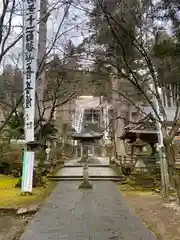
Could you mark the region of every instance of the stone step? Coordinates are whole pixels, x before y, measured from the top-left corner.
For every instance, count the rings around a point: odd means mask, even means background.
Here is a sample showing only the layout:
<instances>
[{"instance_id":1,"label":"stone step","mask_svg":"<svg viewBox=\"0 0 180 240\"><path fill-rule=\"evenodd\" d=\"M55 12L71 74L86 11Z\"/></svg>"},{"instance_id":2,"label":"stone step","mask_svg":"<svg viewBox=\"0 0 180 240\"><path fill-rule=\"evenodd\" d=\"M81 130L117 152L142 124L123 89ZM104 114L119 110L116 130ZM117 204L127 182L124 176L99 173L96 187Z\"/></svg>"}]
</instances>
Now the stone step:
<instances>
[{"instance_id":1,"label":"stone step","mask_svg":"<svg viewBox=\"0 0 180 240\"><path fill-rule=\"evenodd\" d=\"M123 176L122 178L121 178L117 177L119 178L113 177L115 178L108 178L110 177L102 178L101 177L95 178L89 177L89 180L92 181L110 181L123 182L124 180ZM57 178L49 178L50 181L81 181L84 179L81 177L77 177L79 178L75 177L68 177L70 178L65 177L67 178L61 177Z\"/></svg>"},{"instance_id":2,"label":"stone step","mask_svg":"<svg viewBox=\"0 0 180 240\"><path fill-rule=\"evenodd\" d=\"M94 181L124 181L124 176L89 176L89 180ZM80 181L84 178L81 176L74 176L71 175L67 176L48 176L48 179L51 181Z\"/></svg>"},{"instance_id":3,"label":"stone step","mask_svg":"<svg viewBox=\"0 0 180 240\"><path fill-rule=\"evenodd\" d=\"M69 167L70 169L70 167L74 168L79 167L83 167L83 164L69 165L71 164L67 165L69 164L65 165L64 164L64 168ZM108 165L101 165L103 164L99 165L101 164L97 165L93 164L89 164L88 167L104 167L108 168L110 166Z\"/></svg>"},{"instance_id":4,"label":"stone step","mask_svg":"<svg viewBox=\"0 0 180 240\"><path fill-rule=\"evenodd\" d=\"M89 175L90 178L123 178L124 176L123 175L119 176L111 175L100 175L102 176L98 175ZM48 178L80 178L84 176L81 175L58 175L54 176L48 176Z\"/></svg>"}]
</instances>

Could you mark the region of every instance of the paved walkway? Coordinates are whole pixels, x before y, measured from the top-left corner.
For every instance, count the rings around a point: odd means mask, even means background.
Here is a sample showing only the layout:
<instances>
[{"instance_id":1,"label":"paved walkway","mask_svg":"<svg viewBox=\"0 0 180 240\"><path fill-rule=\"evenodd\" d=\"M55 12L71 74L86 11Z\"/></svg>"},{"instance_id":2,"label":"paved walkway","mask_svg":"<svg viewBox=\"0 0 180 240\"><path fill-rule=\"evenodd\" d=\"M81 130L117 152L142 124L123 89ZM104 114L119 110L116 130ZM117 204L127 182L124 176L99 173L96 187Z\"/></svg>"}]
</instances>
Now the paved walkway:
<instances>
[{"instance_id":1,"label":"paved walkway","mask_svg":"<svg viewBox=\"0 0 180 240\"><path fill-rule=\"evenodd\" d=\"M79 190L78 188L79 182L59 182L56 188L52 194L41 209L35 216L34 220L31 221L20 240L96 240L122 239L127 240L154 240L156 239L145 226L128 208L123 197L117 189L115 184L110 182L93 182L93 190Z\"/></svg>"}]
</instances>

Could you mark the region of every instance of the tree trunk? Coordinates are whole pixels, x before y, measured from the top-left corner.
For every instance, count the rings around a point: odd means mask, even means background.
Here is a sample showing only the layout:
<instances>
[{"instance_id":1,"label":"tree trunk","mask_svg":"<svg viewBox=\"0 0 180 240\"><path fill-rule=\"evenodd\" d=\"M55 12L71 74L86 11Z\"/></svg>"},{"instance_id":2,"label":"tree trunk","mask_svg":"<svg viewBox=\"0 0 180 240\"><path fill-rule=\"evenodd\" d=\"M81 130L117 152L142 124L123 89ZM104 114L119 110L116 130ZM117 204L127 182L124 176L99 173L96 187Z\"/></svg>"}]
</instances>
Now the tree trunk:
<instances>
[{"instance_id":1,"label":"tree trunk","mask_svg":"<svg viewBox=\"0 0 180 240\"><path fill-rule=\"evenodd\" d=\"M172 187L176 190L179 203L180 203L180 176L177 174L175 160L175 154L172 143L172 138L168 137L164 139L164 143L166 155L166 157L168 165L168 170L170 183Z\"/></svg>"},{"instance_id":2,"label":"tree trunk","mask_svg":"<svg viewBox=\"0 0 180 240\"><path fill-rule=\"evenodd\" d=\"M168 137L167 137L165 138L164 139L164 144L166 156L166 158L168 166L168 170L170 183L174 188L175 184L174 186L174 180L173 176L177 175L176 174L175 158L172 144L172 140Z\"/></svg>"},{"instance_id":3,"label":"tree trunk","mask_svg":"<svg viewBox=\"0 0 180 240\"><path fill-rule=\"evenodd\" d=\"M36 118L38 118L39 114L43 114L42 113L43 109L43 105L42 102L44 99L45 78L45 68L44 70L45 64L46 47L47 37L47 22L48 18L47 13L47 0L41 0L40 3L40 16L39 33L38 52L38 67L40 71L40 74L37 80L37 90L38 102L39 110L36 106L36 114ZM37 111L41 110L40 111L40 113Z\"/></svg>"},{"instance_id":4,"label":"tree trunk","mask_svg":"<svg viewBox=\"0 0 180 240\"><path fill-rule=\"evenodd\" d=\"M124 119L121 119L120 116L124 116L124 109L122 109L122 106L127 107L126 104L122 98L122 96L120 96L118 91L120 87L119 81L121 80L116 76L117 69L114 69L114 74L116 75L113 75L111 80L112 84L112 101L116 114L115 118L117 117L119 118L113 121L114 133L115 142L116 154L120 156L125 156L125 148L124 143L120 138L123 132L125 126L124 121Z\"/></svg>"}]
</instances>

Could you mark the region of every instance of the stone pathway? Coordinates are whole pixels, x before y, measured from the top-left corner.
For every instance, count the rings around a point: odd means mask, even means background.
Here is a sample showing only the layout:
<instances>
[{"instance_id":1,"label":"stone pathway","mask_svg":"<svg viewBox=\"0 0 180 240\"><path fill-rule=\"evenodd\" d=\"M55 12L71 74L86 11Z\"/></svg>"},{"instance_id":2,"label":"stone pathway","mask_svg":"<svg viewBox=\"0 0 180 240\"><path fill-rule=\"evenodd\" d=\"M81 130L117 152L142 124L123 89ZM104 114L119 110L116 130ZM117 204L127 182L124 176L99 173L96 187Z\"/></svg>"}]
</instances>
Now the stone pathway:
<instances>
[{"instance_id":1,"label":"stone pathway","mask_svg":"<svg viewBox=\"0 0 180 240\"><path fill-rule=\"evenodd\" d=\"M96 240L122 239L127 240L154 240L156 239L139 219L129 210L123 197L119 192L115 184L110 182L94 182L92 190L78 190L79 182L59 182L55 190L38 213L36 214L34 219L30 222L20 240Z\"/></svg>"}]
</instances>

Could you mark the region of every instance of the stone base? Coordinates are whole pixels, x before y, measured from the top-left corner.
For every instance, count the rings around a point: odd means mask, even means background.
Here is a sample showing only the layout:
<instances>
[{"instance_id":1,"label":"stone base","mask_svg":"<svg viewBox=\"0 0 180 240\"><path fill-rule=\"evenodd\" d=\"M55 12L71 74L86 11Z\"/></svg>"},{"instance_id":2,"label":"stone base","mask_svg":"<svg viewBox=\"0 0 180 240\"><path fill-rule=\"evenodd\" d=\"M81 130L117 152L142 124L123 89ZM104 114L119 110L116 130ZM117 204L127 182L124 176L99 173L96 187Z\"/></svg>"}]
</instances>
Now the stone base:
<instances>
[{"instance_id":1,"label":"stone base","mask_svg":"<svg viewBox=\"0 0 180 240\"><path fill-rule=\"evenodd\" d=\"M87 181L83 181L79 186L79 189L92 189L92 185L90 184L88 180Z\"/></svg>"},{"instance_id":2,"label":"stone base","mask_svg":"<svg viewBox=\"0 0 180 240\"><path fill-rule=\"evenodd\" d=\"M155 184L154 178L148 174L146 173L139 172L139 174L137 171L136 173L132 173L130 177L130 179L134 182L136 186L139 186L145 188L154 188Z\"/></svg>"}]
</instances>

